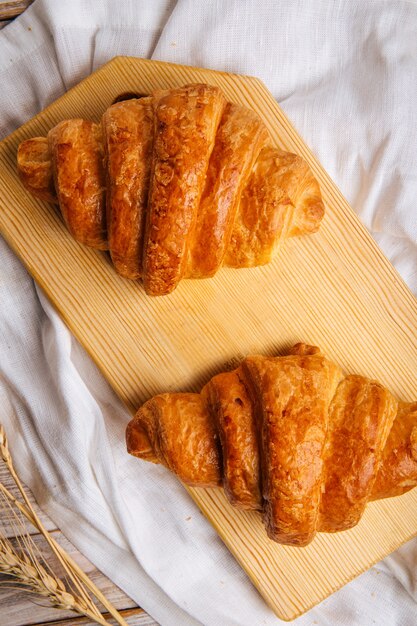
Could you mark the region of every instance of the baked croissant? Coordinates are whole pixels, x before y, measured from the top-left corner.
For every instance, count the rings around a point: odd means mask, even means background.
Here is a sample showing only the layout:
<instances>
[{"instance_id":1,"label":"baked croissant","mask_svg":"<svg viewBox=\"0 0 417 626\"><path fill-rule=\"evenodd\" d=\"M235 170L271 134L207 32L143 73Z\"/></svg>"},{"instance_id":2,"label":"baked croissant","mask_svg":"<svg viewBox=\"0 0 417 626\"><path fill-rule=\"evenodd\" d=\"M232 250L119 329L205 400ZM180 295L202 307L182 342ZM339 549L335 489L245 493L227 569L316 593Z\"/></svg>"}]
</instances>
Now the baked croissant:
<instances>
[{"instance_id":1,"label":"baked croissant","mask_svg":"<svg viewBox=\"0 0 417 626\"><path fill-rule=\"evenodd\" d=\"M32 194L44 200L57 203L70 232L81 243L102 250L108 249L117 273L132 279L143 279L146 292L151 295L162 295L172 292L183 277L211 277L223 265L236 268L256 266L270 261L285 238L316 232L325 213L318 184L303 158L271 147L265 125L255 113L242 106L227 102L219 88L202 83L155 93L151 96L117 102L105 111L100 124L80 119L65 120L50 130L48 136L30 139L20 144L17 159L19 175L23 183Z\"/></svg>"},{"instance_id":2,"label":"baked croissant","mask_svg":"<svg viewBox=\"0 0 417 626\"><path fill-rule=\"evenodd\" d=\"M324 357L317 348L297 343L288 356L278 357L251 356L244 359L238 369L217 375L208 382L200 393L168 393L156 396L145 403L128 425L126 435L128 453L140 458L165 465L184 482L193 486L213 487L222 484L230 503L237 507L262 511L265 527L270 538L282 544L305 547L318 531L335 532L351 528L359 522L368 501L402 494L417 485L417 403L399 402L378 382L356 375L345 376L339 367Z\"/></svg>"}]
</instances>

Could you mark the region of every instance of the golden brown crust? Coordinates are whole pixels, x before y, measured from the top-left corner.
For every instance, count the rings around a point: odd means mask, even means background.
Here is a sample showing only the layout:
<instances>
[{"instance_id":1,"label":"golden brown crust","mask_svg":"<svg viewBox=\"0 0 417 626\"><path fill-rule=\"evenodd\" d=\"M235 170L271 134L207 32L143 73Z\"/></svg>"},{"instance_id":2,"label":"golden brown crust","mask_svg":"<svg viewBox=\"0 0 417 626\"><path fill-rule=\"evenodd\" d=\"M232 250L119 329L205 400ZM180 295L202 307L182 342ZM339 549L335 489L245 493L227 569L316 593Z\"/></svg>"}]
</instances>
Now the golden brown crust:
<instances>
[{"instance_id":1,"label":"golden brown crust","mask_svg":"<svg viewBox=\"0 0 417 626\"><path fill-rule=\"evenodd\" d=\"M21 181L24 185L34 196L39 198L44 201L56 203L57 199L54 185L51 160L47 137L38 137L21 142L18 148L17 161L18 173Z\"/></svg>"},{"instance_id":2,"label":"golden brown crust","mask_svg":"<svg viewBox=\"0 0 417 626\"><path fill-rule=\"evenodd\" d=\"M333 532L350 528L358 523L369 499L380 465L382 452L393 423L397 410L397 401L386 389L376 382L360 376L347 376L340 385L331 405L329 435L323 457L325 470L320 519L320 531Z\"/></svg>"},{"instance_id":3,"label":"golden brown crust","mask_svg":"<svg viewBox=\"0 0 417 626\"><path fill-rule=\"evenodd\" d=\"M242 368L234 371L217 375L204 387L201 393L206 400L214 418L214 422L218 431L223 452L223 485L228 499L234 506L244 509L260 510L262 506L259 481L259 455L257 437L253 414L252 403L247 391Z\"/></svg>"},{"instance_id":4,"label":"golden brown crust","mask_svg":"<svg viewBox=\"0 0 417 626\"><path fill-rule=\"evenodd\" d=\"M228 102L224 111L216 136L215 144L210 160L203 193L198 211L197 220L188 260L187 277L209 277L214 275L222 264L230 238L242 190L245 185L259 153L268 140L268 134L264 125L258 116L250 110Z\"/></svg>"},{"instance_id":5,"label":"golden brown crust","mask_svg":"<svg viewBox=\"0 0 417 626\"><path fill-rule=\"evenodd\" d=\"M269 537L280 543L303 546L310 542L317 531L318 511L321 494L321 482L323 466L322 453L327 433L329 403L342 377L341 370L321 355L291 356L278 358L252 357L245 359L243 366L248 372L252 385L252 395L257 404L256 419L259 425L259 437L261 457L262 493L264 500L264 522Z\"/></svg>"},{"instance_id":6,"label":"golden brown crust","mask_svg":"<svg viewBox=\"0 0 417 626\"><path fill-rule=\"evenodd\" d=\"M372 500L401 495L416 486L417 482L417 402L411 403L399 402L398 412L382 454L381 465L372 490Z\"/></svg>"},{"instance_id":7,"label":"golden brown crust","mask_svg":"<svg viewBox=\"0 0 417 626\"><path fill-rule=\"evenodd\" d=\"M134 419L129 422L126 431L126 442L128 452L133 455L144 460L156 463L161 462L156 453L157 447L157 436L155 432L157 425L156 417L153 410L155 403L149 402L143 405L136 415Z\"/></svg>"},{"instance_id":8,"label":"golden brown crust","mask_svg":"<svg viewBox=\"0 0 417 626\"><path fill-rule=\"evenodd\" d=\"M165 465L185 483L207 487L221 485L221 460L216 431L208 409L200 394L162 394L148 401L138 412L129 425L127 436L128 452L141 458L152 457Z\"/></svg>"},{"instance_id":9,"label":"golden brown crust","mask_svg":"<svg viewBox=\"0 0 417 626\"><path fill-rule=\"evenodd\" d=\"M206 473L199 476L200 453L197 464L193 458L196 439L204 441L204 455L214 454L220 465L219 439L223 458L223 470L217 469L231 503L242 508L258 508L262 505L264 521L268 534L274 541L295 546L307 545L318 531L333 532L349 528L359 522L368 500L402 494L417 485L417 403L398 403L389 391L373 380L353 375L345 377L339 367L324 357L316 347L297 343L285 357L247 357L236 370L215 376L203 389L201 394L164 394L147 402L127 428L128 451L140 457L160 461L195 486L208 484ZM161 452L161 441L168 441L167 451ZM195 438L191 444L187 443L195 429Z\"/></svg>"},{"instance_id":10,"label":"golden brown crust","mask_svg":"<svg viewBox=\"0 0 417 626\"><path fill-rule=\"evenodd\" d=\"M306 161L301 156L280 150L276 150L276 164L278 172L279 184L286 192L295 208L293 221L288 232L288 237L311 234L317 231L324 216L325 211L318 183Z\"/></svg>"},{"instance_id":11,"label":"golden brown crust","mask_svg":"<svg viewBox=\"0 0 417 626\"><path fill-rule=\"evenodd\" d=\"M101 132L100 127L92 122L79 119L63 121L52 129L48 135L50 152L52 156L52 162L55 186L62 214L69 230L76 240L88 246L102 250L107 249L105 213L105 177L103 165L103 154Z\"/></svg>"},{"instance_id":12,"label":"golden brown crust","mask_svg":"<svg viewBox=\"0 0 417 626\"><path fill-rule=\"evenodd\" d=\"M117 272L126 278L137 279L142 276L142 260L144 229L149 186L153 136L153 114L152 97L119 102L108 108L102 119L107 168L107 224L109 248L112 260Z\"/></svg>"},{"instance_id":13,"label":"golden brown crust","mask_svg":"<svg viewBox=\"0 0 417 626\"><path fill-rule=\"evenodd\" d=\"M192 85L155 95L155 130L154 147L145 240L144 261L144 284L146 292L151 295L161 295L169 293L175 288L185 272L190 237L193 231L209 161L214 145L215 136L225 103L223 96L218 88L207 85Z\"/></svg>"},{"instance_id":14,"label":"golden brown crust","mask_svg":"<svg viewBox=\"0 0 417 626\"><path fill-rule=\"evenodd\" d=\"M243 190L225 260L225 264L231 267L251 267L268 263L272 260L287 237L317 232L324 215L324 207L321 197L319 186L308 165L301 157L272 147L267 145L260 153L247 184Z\"/></svg>"},{"instance_id":15,"label":"golden brown crust","mask_svg":"<svg viewBox=\"0 0 417 626\"><path fill-rule=\"evenodd\" d=\"M271 147L266 147L261 151L246 185L243 190L236 216L225 260L225 264L230 267L252 267L269 263L273 258L286 237L294 217L295 210L286 189L282 184L278 157L279 151Z\"/></svg>"},{"instance_id":16,"label":"golden brown crust","mask_svg":"<svg viewBox=\"0 0 417 626\"><path fill-rule=\"evenodd\" d=\"M151 97L139 98L117 102L104 113L101 126L81 119L65 120L49 132L49 140L37 138L21 143L18 152L18 171L24 185L37 197L50 201L57 201L70 232L80 242L102 250L109 248L114 265L119 274L132 279L142 278L146 292L151 295L163 295L171 292L183 277L211 277L223 265L234 267L250 267L270 262L280 248L285 238L315 232L319 227L324 211L318 184L304 159L269 146L266 126L256 114L243 106L227 102L218 87L205 84L195 84L154 93Z\"/></svg>"}]
</instances>

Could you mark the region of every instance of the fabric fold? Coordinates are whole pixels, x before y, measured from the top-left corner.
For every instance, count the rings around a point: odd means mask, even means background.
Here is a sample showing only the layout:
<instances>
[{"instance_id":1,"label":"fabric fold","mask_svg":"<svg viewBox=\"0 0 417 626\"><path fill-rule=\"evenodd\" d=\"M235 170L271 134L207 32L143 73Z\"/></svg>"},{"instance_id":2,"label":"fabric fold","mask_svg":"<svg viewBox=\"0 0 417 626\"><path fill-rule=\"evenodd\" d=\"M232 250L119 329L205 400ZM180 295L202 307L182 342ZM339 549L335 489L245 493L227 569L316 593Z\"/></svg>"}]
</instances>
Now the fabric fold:
<instances>
[{"instance_id":1,"label":"fabric fold","mask_svg":"<svg viewBox=\"0 0 417 626\"><path fill-rule=\"evenodd\" d=\"M117 6L110 0L74 0L70 3L36 0L23 15L0 32L0 138L7 135L115 55L130 55L255 75L263 80L409 286L417 295L417 221L413 212L417 188L417 128L415 106L417 98L417 4L404 1L335 3L331 0L279 2L255 0L201 3L190 0L119 0ZM164 469L126 455L123 430L131 417L4 240L0 238L0 410L19 473L43 509L82 553L164 626L280 624L179 482ZM412 541L299 619L294 624L369 626L375 622L411 624L415 620L417 597L417 540Z\"/></svg>"}]
</instances>

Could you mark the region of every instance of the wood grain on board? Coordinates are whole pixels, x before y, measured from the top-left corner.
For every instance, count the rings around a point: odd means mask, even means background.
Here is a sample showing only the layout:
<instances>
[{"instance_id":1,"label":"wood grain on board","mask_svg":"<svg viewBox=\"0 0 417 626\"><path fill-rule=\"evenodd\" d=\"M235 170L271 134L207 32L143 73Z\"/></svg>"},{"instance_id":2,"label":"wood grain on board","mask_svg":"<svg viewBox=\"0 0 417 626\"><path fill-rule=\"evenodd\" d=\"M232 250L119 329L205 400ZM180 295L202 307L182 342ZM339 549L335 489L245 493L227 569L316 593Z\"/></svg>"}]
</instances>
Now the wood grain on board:
<instances>
[{"instance_id":1,"label":"wood grain on board","mask_svg":"<svg viewBox=\"0 0 417 626\"><path fill-rule=\"evenodd\" d=\"M417 399L417 302L262 83L255 78L138 59L118 57L85 80L0 144L0 230L131 412L152 395L163 391L184 390L195 391L227 364L250 353L279 354L298 340L317 345L346 371L377 379L403 400ZM326 206L326 216L318 234L288 241L277 259L266 267L244 270L223 269L211 280L183 280L173 295L150 299L139 284L119 277L104 254L80 246L68 235L55 208L32 198L17 181L15 161L18 143L26 138L44 134L61 119L78 116L98 120L107 106L122 92L150 93L153 89L177 86L191 82L208 82L220 86L230 100L253 108L264 120L276 145L307 158L319 181ZM417 489L399 498L370 504L360 525L349 531L333 535L320 534L309 547L301 549L277 545L266 538L259 514L240 512L231 507L220 490L189 489L190 493L273 610L283 619L293 619L417 534Z\"/></svg>"}]
</instances>

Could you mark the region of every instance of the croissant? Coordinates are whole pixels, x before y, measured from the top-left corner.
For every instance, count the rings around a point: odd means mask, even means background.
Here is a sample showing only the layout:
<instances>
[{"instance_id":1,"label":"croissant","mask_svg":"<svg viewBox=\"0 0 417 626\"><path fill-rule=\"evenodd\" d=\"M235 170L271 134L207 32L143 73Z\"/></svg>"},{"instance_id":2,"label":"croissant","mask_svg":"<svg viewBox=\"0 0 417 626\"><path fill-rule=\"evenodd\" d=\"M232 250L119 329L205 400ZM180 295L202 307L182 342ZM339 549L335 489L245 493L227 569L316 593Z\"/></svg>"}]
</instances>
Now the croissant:
<instances>
[{"instance_id":1,"label":"croissant","mask_svg":"<svg viewBox=\"0 0 417 626\"><path fill-rule=\"evenodd\" d=\"M155 396L144 404L129 423L126 432L127 450L131 454L145 460L163 464L189 485L207 487L222 485L230 503L236 507L261 511L268 536L279 543L295 546L306 546L318 532L335 532L351 528L359 522L368 501L402 494L417 485L417 403L398 402L389 391L377 382L358 375L345 376L340 368L322 355L318 348L297 343L286 357L252 356L245 358L237 369L214 376L199 393L168 393Z\"/></svg>"},{"instance_id":2,"label":"croissant","mask_svg":"<svg viewBox=\"0 0 417 626\"><path fill-rule=\"evenodd\" d=\"M205 278L213 276L222 265L238 268L268 264L287 237L312 233L318 229L324 213L319 185L302 157L271 147L265 125L255 113L244 107L227 101L219 88L210 85L194 84L174 89L154 92L152 96L117 102L107 109L100 124L80 119L65 120L50 130L47 137L33 138L20 143L17 158L18 172L25 187L38 198L58 204L67 227L77 242L102 250L109 249L116 272L128 278L142 279L147 294L162 295L172 292L183 277Z\"/></svg>"}]
</instances>

